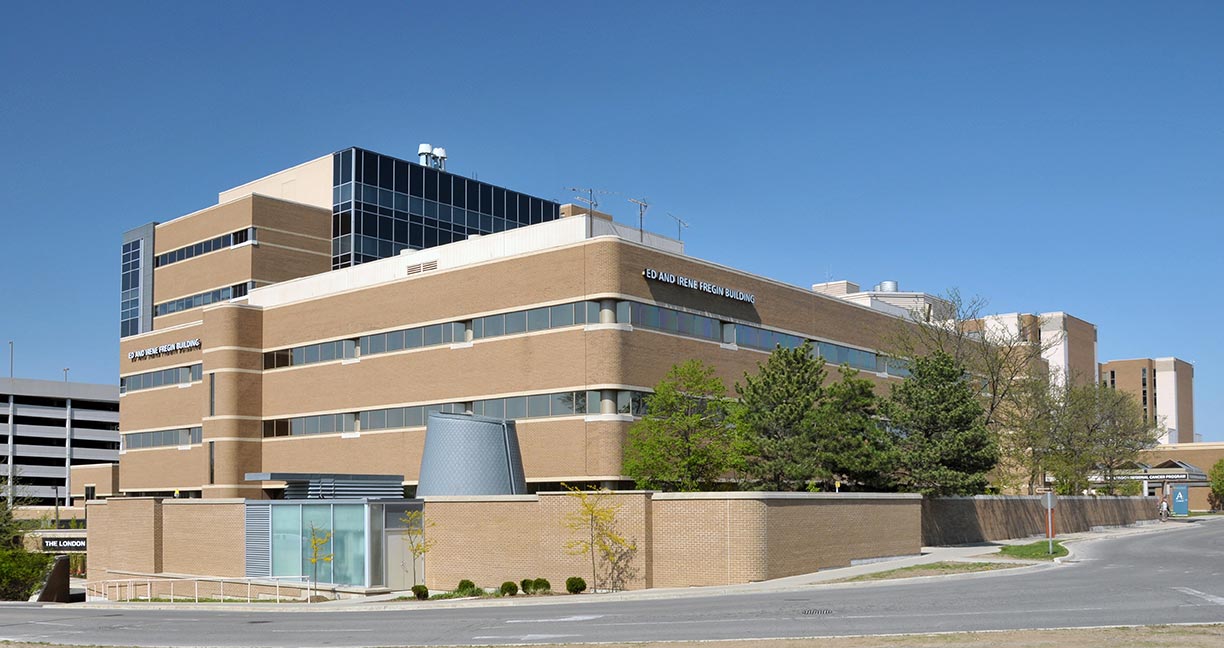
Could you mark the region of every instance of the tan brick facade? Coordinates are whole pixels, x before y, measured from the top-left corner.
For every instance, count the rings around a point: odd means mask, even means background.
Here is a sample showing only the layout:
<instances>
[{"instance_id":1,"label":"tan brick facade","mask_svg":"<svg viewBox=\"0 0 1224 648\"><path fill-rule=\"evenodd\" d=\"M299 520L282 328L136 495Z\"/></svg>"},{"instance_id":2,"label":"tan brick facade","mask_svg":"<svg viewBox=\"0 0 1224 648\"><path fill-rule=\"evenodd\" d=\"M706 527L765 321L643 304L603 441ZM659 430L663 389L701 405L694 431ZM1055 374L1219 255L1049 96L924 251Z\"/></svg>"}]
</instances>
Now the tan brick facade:
<instances>
[{"instance_id":1,"label":"tan brick facade","mask_svg":"<svg viewBox=\"0 0 1224 648\"><path fill-rule=\"evenodd\" d=\"M435 323L466 322L484 315L580 301L630 300L867 349L883 349L902 325L899 319L827 296L612 237L599 237L344 290L336 287L264 308L232 301L179 313L186 323L148 333L121 340L123 375L203 363L200 382L133 391L122 396L121 433L202 426L203 443L187 449L160 446L123 452L121 490L144 494L184 489L210 497L263 497L261 485L243 482L245 473L266 471L403 474L407 483L415 482L423 440L422 427L263 439L263 420L567 391L606 390L648 391L675 363L697 357L712 365L730 389L768 357L766 352L620 324L573 326L268 370L264 370L264 352ZM539 482L620 480L624 437L632 418L577 415L552 419L520 419L518 429L528 480ZM287 219L296 206L255 195L215 208L224 227L245 222L289 228L266 213ZM754 305L644 278L646 267L691 276L756 295ZM199 338L201 348L131 360L129 352ZM883 388L893 379L867 371L863 373ZM158 270L207 263L211 254ZM172 244L191 242L204 234L193 230ZM208 221L202 213L186 219L191 228Z\"/></svg>"},{"instance_id":2,"label":"tan brick facade","mask_svg":"<svg viewBox=\"0 0 1224 648\"><path fill-rule=\"evenodd\" d=\"M89 521L88 538L88 580L95 581L129 578L133 575L168 574L211 576L243 576L245 569L244 540L244 504L242 500L183 500L125 497L99 501L90 501L86 506Z\"/></svg>"},{"instance_id":3,"label":"tan brick facade","mask_svg":"<svg viewBox=\"0 0 1224 648\"><path fill-rule=\"evenodd\" d=\"M616 517L620 531L638 547L628 588L705 586L758 581L849 565L852 560L919 554L920 500L917 496L899 495L736 493L662 494L624 490L607 496L609 502L621 506ZM426 557L426 583L432 588L453 588L460 578L469 578L481 586L494 587L504 581L543 576L559 589L568 576L581 576L591 584L590 557L566 554L564 542L579 535L566 527L565 519L579 509L578 499L566 493L542 493L537 496L470 498L427 498L425 516L437 525L430 531L437 544Z\"/></svg>"}]
</instances>

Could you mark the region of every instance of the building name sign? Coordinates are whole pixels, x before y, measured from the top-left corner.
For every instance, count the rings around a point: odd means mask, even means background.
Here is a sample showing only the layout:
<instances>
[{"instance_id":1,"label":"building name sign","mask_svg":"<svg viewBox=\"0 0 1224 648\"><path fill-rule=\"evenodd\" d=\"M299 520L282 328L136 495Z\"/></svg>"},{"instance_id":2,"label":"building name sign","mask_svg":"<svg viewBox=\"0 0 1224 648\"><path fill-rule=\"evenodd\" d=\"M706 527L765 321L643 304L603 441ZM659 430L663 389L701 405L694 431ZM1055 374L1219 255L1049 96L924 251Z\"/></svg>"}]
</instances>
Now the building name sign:
<instances>
[{"instance_id":1,"label":"building name sign","mask_svg":"<svg viewBox=\"0 0 1224 648\"><path fill-rule=\"evenodd\" d=\"M669 272L647 268L643 270L643 275L647 280L674 285L738 301L755 304L755 295L750 293L684 276L677 275Z\"/></svg>"},{"instance_id":2,"label":"building name sign","mask_svg":"<svg viewBox=\"0 0 1224 648\"><path fill-rule=\"evenodd\" d=\"M43 536L42 541L43 552L65 551L82 552L87 551L87 539L84 537L49 537Z\"/></svg>"},{"instance_id":3,"label":"building name sign","mask_svg":"<svg viewBox=\"0 0 1224 648\"><path fill-rule=\"evenodd\" d=\"M182 341L134 351L128 353L128 357L131 361L160 356L164 354L170 354L193 350L201 348L201 342L199 338Z\"/></svg>"}]
</instances>

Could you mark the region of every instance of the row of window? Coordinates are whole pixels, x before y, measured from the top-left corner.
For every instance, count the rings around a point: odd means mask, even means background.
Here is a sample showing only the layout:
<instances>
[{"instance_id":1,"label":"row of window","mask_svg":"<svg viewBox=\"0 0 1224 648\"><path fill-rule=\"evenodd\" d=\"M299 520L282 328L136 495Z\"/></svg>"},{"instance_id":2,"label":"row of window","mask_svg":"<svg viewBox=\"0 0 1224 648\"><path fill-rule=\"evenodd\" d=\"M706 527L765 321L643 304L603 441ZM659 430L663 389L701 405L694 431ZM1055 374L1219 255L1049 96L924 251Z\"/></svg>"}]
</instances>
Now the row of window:
<instances>
[{"instance_id":1,"label":"row of window","mask_svg":"<svg viewBox=\"0 0 1224 648\"><path fill-rule=\"evenodd\" d=\"M469 322L451 322L364 336L356 339L339 340L268 352L264 356L264 368L268 369L309 364L356 357L359 347L361 357L403 350L462 342L466 340L467 329L470 324L473 339L478 339L571 326L599 321L599 303L592 300L475 318Z\"/></svg>"},{"instance_id":2,"label":"row of window","mask_svg":"<svg viewBox=\"0 0 1224 648\"><path fill-rule=\"evenodd\" d=\"M155 306L155 316L162 316L214 303L242 297L246 295L254 286L254 281L243 283L162 303Z\"/></svg>"},{"instance_id":3,"label":"row of window","mask_svg":"<svg viewBox=\"0 0 1224 648\"><path fill-rule=\"evenodd\" d=\"M123 450L128 450L142 448L198 444L202 442L202 427L191 427L165 430L124 434L121 436Z\"/></svg>"},{"instance_id":4,"label":"row of window","mask_svg":"<svg viewBox=\"0 0 1224 648\"><path fill-rule=\"evenodd\" d=\"M744 324L726 323L719 320L655 305L623 301L618 303L617 322L630 322L635 327L658 330L701 339L736 344L742 347L767 351L780 347L788 349L798 348L806 341L803 337ZM902 376L909 374L903 361L872 352L827 342L813 341L813 352L835 366L845 364L856 369Z\"/></svg>"},{"instance_id":5,"label":"row of window","mask_svg":"<svg viewBox=\"0 0 1224 648\"><path fill-rule=\"evenodd\" d=\"M359 348L360 356L465 341L467 326L471 328L472 340L599 322L599 304L593 300L474 318L468 322L454 322L389 332L265 353L264 368L268 369L356 357ZM744 324L725 323L717 319L639 302L619 301L616 310L616 322L705 340L736 344L747 348L770 351L779 346L790 349L797 348L806 341L802 337ZM909 375L904 361L873 352L822 341L813 341L813 352L835 365L844 364L856 369L900 376Z\"/></svg>"},{"instance_id":6,"label":"row of window","mask_svg":"<svg viewBox=\"0 0 1224 648\"><path fill-rule=\"evenodd\" d=\"M599 303L592 301L585 301L488 316L473 319L471 323L473 339L478 339L572 326L578 324L599 323Z\"/></svg>"},{"instance_id":7,"label":"row of window","mask_svg":"<svg viewBox=\"0 0 1224 648\"><path fill-rule=\"evenodd\" d=\"M227 248L244 243L255 238L255 227L248 228L225 234L221 236L161 254L155 257L155 267L160 267L199 256L213 251Z\"/></svg>"},{"instance_id":8,"label":"row of window","mask_svg":"<svg viewBox=\"0 0 1224 648\"><path fill-rule=\"evenodd\" d=\"M268 352L264 354L264 369L270 369L343 359L356 357L356 341L351 339L345 339Z\"/></svg>"},{"instance_id":9,"label":"row of window","mask_svg":"<svg viewBox=\"0 0 1224 648\"><path fill-rule=\"evenodd\" d=\"M358 187L353 191L355 199L373 203L382 203L376 195L374 200L369 198L369 190L392 192L417 197L526 223L532 214L540 213L546 221L556 218L559 204L457 175L441 170L359 149L351 149L336 154L333 164L333 187L340 187L353 182ZM333 200L338 203L344 200Z\"/></svg>"},{"instance_id":10,"label":"row of window","mask_svg":"<svg viewBox=\"0 0 1224 648\"><path fill-rule=\"evenodd\" d=\"M202 376L202 364L198 363L188 366L171 368L143 373L120 378L120 394L135 391L170 385L189 383L201 380Z\"/></svg>"},{"instance_id":11,"label":"row of window","mask_svg":"<svg viewBox=\"0 0 1224 648\"><path fill-rule=\"evenodd\" d=\"M636 327L658 330L686 336L716 341L733 342L734 338L724 339L723 323L719 320L663 307L635 302L619 302L617 317L618 321L627 321ZM626 308L630 311L626 314L622 312Z\"/></svg>"},{"instance_id":12,"label":"row of window","mask_svg":"<svg viewBox=\"0 0 1224 648\"><path fill-rule=\"evenodd\" d=\"M263 421L263 437L298 436L356 431L358 422L362 431L393 429L424 426L430 412L463 413L466 409L464 403L445 403L429 405L391 408L357 412L330 414ZM537 395L489 399L471 402L472 414L505 419L526 419L600 413L600 397L598 391L576 391ZM645 392L622 390L617 392L617 412L641 417L645 414Z\"/></svg>"}]
</instances>

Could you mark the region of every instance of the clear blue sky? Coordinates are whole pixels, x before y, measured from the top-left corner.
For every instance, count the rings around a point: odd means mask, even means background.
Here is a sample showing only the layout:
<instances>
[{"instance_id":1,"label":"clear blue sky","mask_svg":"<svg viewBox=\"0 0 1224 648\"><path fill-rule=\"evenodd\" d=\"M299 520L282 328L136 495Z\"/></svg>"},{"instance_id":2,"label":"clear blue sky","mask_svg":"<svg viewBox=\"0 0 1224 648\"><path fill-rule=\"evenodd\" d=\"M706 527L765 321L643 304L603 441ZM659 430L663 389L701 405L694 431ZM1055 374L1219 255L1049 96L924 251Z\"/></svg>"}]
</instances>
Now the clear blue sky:
<instances>
[{"instance_id":1,"label":"clear blue sky","mask_svg":"<svg viewBox=\"0 0 1224 648\"><path fill-rule=\"evenodd\" d=\"M603 204L623 221L636 221L628 196L650 198L647 227L674 235L670 211L693 225L683 233L691 254L799 285L841 277L867 285L894 278L906 289L940 292L952 287L988 298L992 312L1063 310L1099 325L1099 358L1177 356L1196 363L1196 428L1209 440L1224 440L1224 346L1220 342L1224 181L1224 3L746 2L412 2L27 3L7 5L0 31L0 172L6 197L0 243L0 344L15 339L18 376L91 381L116 382L120 235L132 226L166 220L214 204L218 191L353 144L411 159L420 141L448 147L452 170L557 200L571 201L570 185L621 191Z\"/></svg>"}]
</instances>

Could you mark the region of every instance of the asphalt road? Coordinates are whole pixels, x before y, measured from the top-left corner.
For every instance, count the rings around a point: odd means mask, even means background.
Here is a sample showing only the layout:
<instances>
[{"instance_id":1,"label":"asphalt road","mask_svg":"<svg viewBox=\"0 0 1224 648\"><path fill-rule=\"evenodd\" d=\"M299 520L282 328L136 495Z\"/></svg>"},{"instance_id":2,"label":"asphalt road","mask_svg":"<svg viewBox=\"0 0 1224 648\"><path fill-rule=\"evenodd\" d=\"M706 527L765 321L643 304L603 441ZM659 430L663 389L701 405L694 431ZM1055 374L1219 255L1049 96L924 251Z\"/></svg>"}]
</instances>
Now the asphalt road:
<instances>
[{"instance_id":1,"label":"asphalt road","mask_svg":"<svg viewBox=\"0 0 1224 648\"><path fill-rule=\"evenodd\" d=\"M1076 543L1074 562L1015 573L995 572L967 576L849 585L818 585L800 590L654 600L601 601L595 596L574 597L577 601L539 605L477 605L444 609L410 604L395 610L317 612L103 609L66 606L38 607L23 604L0 606L0 639L48 643L147 646L363 646L594 642L768 638L1185 623L1224 623L1224 524L1209 522L1185 528Z\"/></svg>"}]
</instances>

